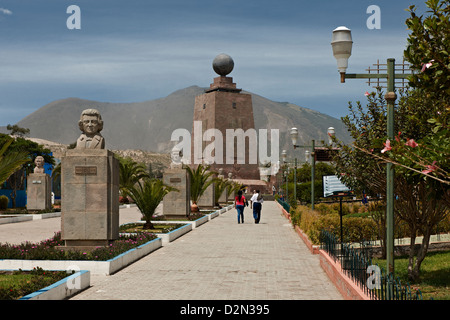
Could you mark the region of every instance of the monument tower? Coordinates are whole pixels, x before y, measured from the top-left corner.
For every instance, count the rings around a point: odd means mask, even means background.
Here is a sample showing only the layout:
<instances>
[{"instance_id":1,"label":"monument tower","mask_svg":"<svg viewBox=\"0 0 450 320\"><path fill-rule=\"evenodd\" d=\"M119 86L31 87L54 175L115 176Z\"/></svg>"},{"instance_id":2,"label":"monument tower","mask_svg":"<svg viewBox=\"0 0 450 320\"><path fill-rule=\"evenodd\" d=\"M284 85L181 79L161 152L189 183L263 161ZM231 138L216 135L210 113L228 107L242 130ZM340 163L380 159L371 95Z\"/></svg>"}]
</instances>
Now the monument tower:
<instances>
[{"instance_id":1,"label":"monument tower","mask_svg":"<svg viewBox=\"0 0 450 320\"><path fill-rule=\"evenodd\" d=\"M238 144L243 142L237 138L226 139L227 135L226 129L242 129L244 133L249 129L255 129L251 94L242 93L233 82L233 78L227 76L234 69L234 62L230 56L225 54L219 54L214 60L212 65L214 70L219 76L215 78L209 88L202 94L195 98L194 114L193 118L194 122L192 136L191 164L195 165L199 163L199 156L203 162L207 162L202 155L206 147L210 149L215 157L215 161L211 164L211 170L218 172L221 168L224 175L228 177L230 172L234 180L247 180L247 185L249 184L248 179L254 182L260 181L260 177L257 154L249 154L250 144L253 144L252 152L257 149L257 141L252 141L246 136L245 141L244 152L239 152ZM224 141L219 141L214 137L209 141L205 141L204 132L210 129L215 129L221 132ZM234 143L234 154L227 155L227 144ZM201 150L195 150L195 143L201 144ZM233 162L227 161L227 156ZM213 149L210 145L215 144ZM218 150L223 151L221 155Z\"/></svg>"}]
</instances>

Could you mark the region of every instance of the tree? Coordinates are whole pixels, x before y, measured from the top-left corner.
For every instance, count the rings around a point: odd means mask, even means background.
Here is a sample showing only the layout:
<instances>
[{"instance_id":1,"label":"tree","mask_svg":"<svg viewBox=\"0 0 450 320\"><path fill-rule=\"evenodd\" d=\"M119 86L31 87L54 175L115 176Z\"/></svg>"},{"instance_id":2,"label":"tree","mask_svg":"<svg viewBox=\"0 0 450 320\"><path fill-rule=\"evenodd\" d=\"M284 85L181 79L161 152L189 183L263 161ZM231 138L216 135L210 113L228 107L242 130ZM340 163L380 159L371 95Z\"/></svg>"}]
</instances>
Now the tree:
<instances>
[{"instance_id":1,"label":"tree","mask_svg":"<svg viewBox=\"0 0 450 320\"><path fill-rule=\"evenodd\" d=\"M244 185L240 183L231 180L227 180L228 182L229 187L226 189L227 195L227 199L230 199L230 197L243 188ZM228 202L227 203L228 205Z\"/></svg>"},{"instance_id":2,"label":"tree","mask_svg":"<svg viewBox=\"0 0 450 320\"><path fill-rule=\"evenodd\" d=\"M141 179L145 178L150 177L148 173L144 164L140 164L136 162L130 158L123 158L116 155L119 161L119 188L120 194L124 197L128 197L128 190L132 187Z\"/></svg>"},{"instance_id":3,"label":"tree","mask_svg":"<svg viewBox=\"0 0 450 320\"><path fill-rule=\"evenodd\" d=\"M191 200L193 203L193 205L197 205L199 198L203 195L206 190L214 181L211 177L216 173L209 170L211 166L204 166L200 163L196 169L186 167L190 179L191 185Z\"/></svg>"},{"instance_id":4,"label":"tree","mask_svg":"<svg viewBox=\"0 0 450 320\"><path fill-rule=\"evenodd\" d=\"M7 130L9 130L11 135L14 135L19 137L23 137L29 134L31 129L19 127L18 125L14 125L8 124L7 126Z\"/></svg>"},{"instance_id":5,"label":"tree","mask_svg":"<svg viewBox=\"0 0 450 320\"><path fill-rule=\"evenodd\" d=\"M16 205L15 197L16 199L16 192L22 188L24 184L25 178L24 172L26 169L29 174L35 166L34 161L37 156L43 156L45 163L49 164L53 166L55 162L50 150L30 140L20 137L16 137L11 143L8 149L7 153L24 153L28 155L28 161L22 164L21 168L12 173L8 179L7 182L12 190L11 194L12 206L14 209ZM11 139L10 135L0 134L0 145L3 144Z\"/></svg>"},{"instance_id":6,"label":"tree","mask_svg":"<svg viewBox=\"0 0 450 320\"><path fill-rule=\"evenodd\" d=\"M126 192L132 199L136 204L138 208L142 214L145 220L143 227L143 229L154 229L153 225L151 221L156 209L163 199L166 194L172 191L179 191L172 187L165 185L161 180L147 177L145 177L139 180L138 180L136 184L128 186L127 185Z\"/></svg>"},{"instance_id":7,"label":"tree","mask_svg":"<svg viewBox=\"0 0 450 320\"><path fill-rule=\"evenodd\" d=\"M0 149L0 183L2 183L8 179L14 172L18 170L21 166L29 161L28 153L24 152L25 151L8 152L8 149L14 140L13 138L7 138L3 144Z\"/></svg>"},{"instance_id":8,"label":"tree","mask_svg":"<svg viewBox=\"0 0 450 320\"><path fill-rule=\"evenodd\" d=\"M405 22L411 32L408 38L408 45L405 51L405 58L416 71L411 77L409 89L400 96L395 114L396 136L393 142L386 138L386 106L381 90L368 94L368 103L365 111L358 102L357 113L350 104L351 116L342 118L355 140L352 146L343 146L336 161L338 169L348 174L342 178L349 184L359 188L366 187L373 192L385 194L385 162L392 162L395 166L394 191L398 198L395 204L395 214L408 225L411 242L408 270L408 275L411 281L419 280L421 264L427 253L431 234L439 222L446 218L449 213L450 194L448 186L450 180L448 176L450 159L449 154L450 141L448 127L448 120L450 100L449 41L450 28L448 15L449 11L448 1L430 0L425 2L429 9L427 16L416 16L414 5L410 7L411 17ZM417 235L422 235L423 239L418 251L414 245Z\"/></svg>"},{"instance_id":9,"label":"tree","mask_svg":"<svg viewBox=\"0 0 450 320\"><path fill-rule=\"evenodd\" d=\"M220 207L219 200L219 199L224 192L226 192L226 189L230 187L230 183L229 180L222 178L217 177L217 178L214 179L214 186L215 184L214 192L215 206Z\"/></svg>"}]
</instances>

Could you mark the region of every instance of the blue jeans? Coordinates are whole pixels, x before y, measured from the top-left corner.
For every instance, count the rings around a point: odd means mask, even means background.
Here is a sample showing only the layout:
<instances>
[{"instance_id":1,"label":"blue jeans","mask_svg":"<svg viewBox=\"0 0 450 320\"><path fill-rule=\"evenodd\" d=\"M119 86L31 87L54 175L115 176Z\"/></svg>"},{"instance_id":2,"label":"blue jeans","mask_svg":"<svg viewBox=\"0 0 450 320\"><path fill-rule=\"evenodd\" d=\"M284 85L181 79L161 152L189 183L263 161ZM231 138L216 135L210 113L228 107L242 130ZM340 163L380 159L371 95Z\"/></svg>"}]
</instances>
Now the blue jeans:
<instances>
[{"instance_id":1,"label":"blue jeans","mask_svg":"<svg viewBox=\"0 0 450 320\"><path fill-rule=\"evenodd\" d=\"M244 206L242 205L236 205L237 214L238 222L239 224L242 216L242 223L244 223L244 214L243 216L244 210Z\"/></svg>"},{"instance_id":2,"label":"blue jeans","mask_svg":"<svg viewBox=\"0 0 450 320\"><path fill-rule=\"evenodd\" d=\"M253 214L255 221L255 223L259 223L261 215L261 210L262 206L261 203L255 202L253 204Z\"/></svg>"}]
</instances>

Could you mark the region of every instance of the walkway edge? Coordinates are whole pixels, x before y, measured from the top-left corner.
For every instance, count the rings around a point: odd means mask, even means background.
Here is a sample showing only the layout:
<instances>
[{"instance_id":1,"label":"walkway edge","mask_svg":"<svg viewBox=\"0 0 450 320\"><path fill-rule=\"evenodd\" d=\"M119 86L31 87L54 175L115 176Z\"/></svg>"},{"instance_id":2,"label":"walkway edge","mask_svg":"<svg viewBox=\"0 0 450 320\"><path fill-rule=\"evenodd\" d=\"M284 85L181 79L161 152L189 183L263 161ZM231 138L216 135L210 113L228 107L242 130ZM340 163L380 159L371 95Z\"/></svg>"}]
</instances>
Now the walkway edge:
<instances>
[{"instance_id":1,"label":"walkway edge","mask_svg":"<svg viewBox=\"0 0 450 320\"><path fill-rule=\"evenodd\" d=\"M340 263L333 261L329 255L323 250L319 250L320 261L320 265L336 288L341 293L345 300L372 300L347 276L341 272L341 267Z\"/></svg>"}]
</instances>

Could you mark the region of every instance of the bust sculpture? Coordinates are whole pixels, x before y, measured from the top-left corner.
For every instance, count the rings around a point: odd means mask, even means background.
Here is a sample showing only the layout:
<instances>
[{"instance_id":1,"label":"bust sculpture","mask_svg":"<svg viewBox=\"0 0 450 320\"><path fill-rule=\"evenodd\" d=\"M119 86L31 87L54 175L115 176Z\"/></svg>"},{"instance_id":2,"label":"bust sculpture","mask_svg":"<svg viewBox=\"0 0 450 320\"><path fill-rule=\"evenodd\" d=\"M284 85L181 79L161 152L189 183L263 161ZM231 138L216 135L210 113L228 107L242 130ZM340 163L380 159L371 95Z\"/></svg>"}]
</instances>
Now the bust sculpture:
<instances>
[{"instance_id":1,"label":"bust sculpture","mask_svg":"<svg viewBox=\"0 0 450 320\"><path fill-rule=\"evenodd\" d=\"M182 151L176 147L174 147L171 152L171 159L172 161L170 165L170 168L174 169L177 168L182 168Z\"/></svg>"},{"instance_id":2,"label":"bust sculpture","mask_svg":"<svg viewBox=\"0 0 450 320\"><path fill-rule=\"evenodd\" d=\"M83 132L77 140L76 149L105 149L105 141L100 132L103 128L103 121L100 114L98 110L94 109L87 109L82 112L79 122L78 122L80 130Z\"/></svg>"},{"instance_id":3,"label":"bust sculpture","mask_svg":"<svg viewBox=\"0 0 450 320\"><path fill-rule=\"evenodd\" d=\"M45 162L43 157L41 156L37 156L34 162L36 166L34 169L34 173L45 173L44 168L44 166L43 168Z\"/></svg>"}]
</instances>

